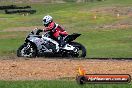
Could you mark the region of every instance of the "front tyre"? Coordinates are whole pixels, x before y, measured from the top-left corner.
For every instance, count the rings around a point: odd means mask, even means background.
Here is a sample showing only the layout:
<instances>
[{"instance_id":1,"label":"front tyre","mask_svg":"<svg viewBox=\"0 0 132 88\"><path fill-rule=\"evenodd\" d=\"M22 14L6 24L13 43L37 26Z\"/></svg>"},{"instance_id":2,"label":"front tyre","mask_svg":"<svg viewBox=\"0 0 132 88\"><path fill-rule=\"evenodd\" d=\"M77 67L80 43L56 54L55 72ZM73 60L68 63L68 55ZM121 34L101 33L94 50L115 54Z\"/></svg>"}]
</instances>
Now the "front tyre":
<instances>
[{"instance_id":1,"label":"front tyre","mask_svg":"<svg viewBox=\"0 0 132 88\"><path fill-rule=\"evenodd\" d=\"M75 52L74 57L81 57L79 58L84 57L86 56L86 49L82 44L75 42L71 42L70 45L74 46L77 50L77 52Z\"/></svg>"},{"instance_id":2,"label":"front tyre","mask_svg":"<svg viewBox=\"0 0 132 88\"><path fill-rule=\"evenodd\" d=\"M37 52L35 47L29 43L25 43L19 47L17 51L17 56L20 57L27 57L31 58L36 57L36 54Z\"/></svg>"}]
</instances>

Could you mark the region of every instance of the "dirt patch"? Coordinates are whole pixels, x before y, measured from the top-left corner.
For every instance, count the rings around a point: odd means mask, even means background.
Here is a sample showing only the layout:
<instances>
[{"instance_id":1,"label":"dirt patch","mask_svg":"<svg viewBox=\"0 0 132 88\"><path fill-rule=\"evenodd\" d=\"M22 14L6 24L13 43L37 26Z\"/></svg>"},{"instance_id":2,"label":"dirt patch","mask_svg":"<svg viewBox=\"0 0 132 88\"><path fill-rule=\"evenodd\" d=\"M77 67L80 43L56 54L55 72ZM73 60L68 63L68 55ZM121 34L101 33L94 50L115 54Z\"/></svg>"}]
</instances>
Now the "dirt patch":
<instances>
[{"instance_id":1,"label":"dirt patch","mask_svg":"<svg viewBox=\"0 0 132 88\"><path fill-rule=\"evenodd\" d=\"M96 27L96 29L100 28L101 29L123 29L132 28L132 23L131 19L127 20L128 19L117 22L111 24L103 25Z\"/></svg>"},{"instance_id":2,"label":"dirt patch","mask_svg":"<svg viewBox=\"0 0 132 88\"><path fill-rule=\"evenodd\" d=\"M0 39L12 38L16 38L16 35L9 34L11 35L0 35Z\"/></svg>"},{"instance_id":3,"label":"dirt patch","mask_svg":"<svg viewBox=\"0 0 132 88\"><path fill-rule=\"evenodd\" d=\"M10 28L0 31L2 32L6 32L6 31L10 32L17 31L31 31L35 29L36 28L43 29L45 27L43 26L31 26L29 27L20 27Z\"/></svg>"},{"instance_id":4,"label":"dirt patch","mask_svg":"<svg viewBox=\"0 0 132 88\"><path fill-rule=\"evenodd\" d=\"M101 7L97 9L98 8L90 10L90 12L94 14L94 15L99 14L111 15L114 19L115 17L115 20L118 20L116 22L109 24L107 24L96 27L98 30L98 28L111 29L117 29L128 28L132 28L132 20L131 22L132 18L131 20L132 16L132 7L128 7L118 6L115 6L111 7Z\"/></svg>"},{"instance_id":5,"label":"dirt patch","mask_svg":"<svg viewBox=\"0 0 132 88\"><path fill-rule=\"evenodd\" d=\"M6 0L6 3L7 2L11 2L12 1L14 3L65 3L65 1L61 0ZM0 1L1 2L5 2L5 1Z\"/></svg>"},{"instance_id":6,"label":"dirt patch","mask_svg":"<svg viewBox=\"0 0 132 88\"><path fill-rule=\"evenodd\" d=\"M87 72L87 73L92 74L90 73L99 74L130 74L132 77L132 61L128 61L106 60L79 60L61 59L53 59L39 58L26 60L23 58L16 59L12 60L0 60L0 80L42 80L40 79L45 80L56 79L66 77L75 77L77 73L77 70L79 66L83 67Z\"/></svg>"},{"instance_id":7,"label":"dirt patch","mask_svg":"<svg viewBox=\"0 0 132 88\"><path fill-rule=\"evenodd\" d=\"M110 7L103 7L96 9L98 8L90 10L90 12L95 13L100 13L111 14L116 15L114 14L127 15L132 16L132 7L128 7L118 6L114 6Z\"/></svg>"}]
</instances>

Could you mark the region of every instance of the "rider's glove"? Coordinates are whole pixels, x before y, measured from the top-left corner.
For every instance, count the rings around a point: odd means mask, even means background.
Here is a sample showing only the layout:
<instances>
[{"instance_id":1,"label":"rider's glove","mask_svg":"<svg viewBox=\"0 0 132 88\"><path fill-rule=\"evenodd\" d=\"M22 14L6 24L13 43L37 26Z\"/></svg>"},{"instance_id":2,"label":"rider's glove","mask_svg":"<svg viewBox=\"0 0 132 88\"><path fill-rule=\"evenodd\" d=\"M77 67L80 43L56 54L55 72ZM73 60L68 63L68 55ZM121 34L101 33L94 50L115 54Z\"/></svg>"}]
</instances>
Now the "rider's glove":
<instances>
[{"instance_id":1,"label":"rider's glove","mask_svg":"<svg viewBox=\"0 0 132 88\"><path fill-rule=\"evenodd\" d=\"M45 29L42 30L45 32L47 32L47 30Z\"/></svg>"}]
</instances>

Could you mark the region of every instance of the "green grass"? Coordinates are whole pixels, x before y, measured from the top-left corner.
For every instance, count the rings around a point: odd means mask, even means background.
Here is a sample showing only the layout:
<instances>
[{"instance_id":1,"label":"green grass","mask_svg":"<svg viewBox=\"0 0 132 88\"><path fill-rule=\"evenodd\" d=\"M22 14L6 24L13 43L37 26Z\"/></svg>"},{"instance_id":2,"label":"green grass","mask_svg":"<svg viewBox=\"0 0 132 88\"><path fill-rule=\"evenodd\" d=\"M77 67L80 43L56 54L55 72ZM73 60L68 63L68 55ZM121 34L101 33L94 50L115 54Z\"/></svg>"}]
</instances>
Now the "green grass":
<instances>
[{"instance_id":1,"label":"green grass","mask_svg":"<svg viewBox=\"0 0 132 88\"><path fill-rule=\"evenodd\" d=\"M114 6L126 7L127 6L131 7L132 1L130 0L106 0L102 2L93 1L95 2L79 3L66 3L56 4L54 3L50 4L38 3L34 3L16 4L21 6L30 5L35 9L37 10L37 13L32 15L27 16L23 16L18 14L12 15L7 15L3 13L0 13L0 31L8 29L12 29L18 27L42 26L42 19L44 15L49 14L53 16L55 21L56 22L62 25L69 33L69 34L75 32L81 33L82 35L81 37L77 39L77 41L83 44L84 44L87 49L87 57L118 57L132 57L132 31L130 28L128 29L100 29L95 28L103 25L112 24L118 22L127 21L131 20L131 17L125 16L124 15L121 19L117 19L116 17L109 13L97 13L97 18L95 21L93 18L94 13L90 12L90 10L98 8L102 8ZM29 32L0 32L0 56L13 54L15 55L17 49L24 41L24 39L28 33ZM1 3L1 5L8 4L12 4L14 3L10 3L6 2L7 3Z\"/></svg>"},{"instance_id":2,"label":"green grass","mask_svg":"<svg viewBox=\"0 0 132 88\"><path fill-rule=\"evenodd\" d=\"M131 20L131 18L127 16L123 17L122 19L118 19L114 16L109 13L97 13L97 19L93 21L93 15L96 13L91 13L90 10L98 8L106 7L119 6L124 7L129 6L130 8L132 4L132 0L106 0L102 2L97 2L97 1L90 3L91 2L83 3L67 3L57 4L51 3L53 4L36 3L32 3L16 4L21 6L30 5L35 9L37 10L37 13L32 15L27 16L23 16L18 14L12 15L7 15L3 13L5 12L0 11L0 56L12 55L16 55L16 51L19 46L23 43L26 36L29 32L19 32L21 31L15 32L8 32L10 31L4 32L7 29L12 29L18 27L42 26L42 22L41 21L44 15L49 14L53 16L55 21L60 24L64 26L66 30L70 33L71 33L75 32L83 34L76 40L79 42L83 44L87 49L87 57L91 58L94 57L108 57L110 58L115 57L119 57L128 58L132 57L132 32L131 28L125 29L98 29L94 28L99 26L110 24L126 20ZM78 85L75 81L59 80L52 80L48 81L42 80L44 81L0 81L0 88L132 88L132 84L94 84ZM14 4L12 3L7 2L5 3L0 3L0 5L9 4Z\"/></svg>"},{"instance_id":3,"label":"green grass","mask_svg":"<svg viewBox=\"0 0 132 88\"><path fill-rule=\"evenodd\" d=\"M90 84L80 85L78 84L74 81L67 81L55 80L57 81L51 80L53 81L0 81L0 88L131 88L132 86L131 84Z\"/></svg>"},{"instance_id":4,"label":"green grass","mask_svg":"<svg viewBox=\"0 0 132 88\"><path fill-rule=\"evenodd\" d=\"M83 33L83 34L78 40L78 41L86 46L87 50L87 57L101 57L103 58L108 57L109 59L109 57L113 58L111 57L120 58L131 58L132 56L132 49L131 51L132 47L132 30L130 29L121 29L119 30L89 30L85 33Z\"/></svg>"},{"instance_id":5,"label":"green grass","mask_svg":"<svg viewBox=\"0 0 132 88\"><path fill-rule=\"evenodd\" d=\"M15 54L18 47L22 44L23 44L24 40L24 36L26 36L26 32L0 32L0 55L3 56L1 55L6 55Z\"/></svg>"},{"instance_id":6,"label":"green grass","mask_svg":"<svg viewBox=\"0 0 132 88\"><path fill-rule=\"evenodd\" d=\"M87 56L88 58L99 57L105 58L106 57L110 58L114 57L119 58L117 57L128 58L132 57L132 40L132 31L131 29L127 29L109 30L94 30L90 29L92 30L83 30L83 32L78 32L82 34L77 40L79 42L83 44L87 49ZM24 42L24 38L28 32L13 32L15 33L9 32L3 32L5 33L0 33L1 34L0 37L0 55L10 55L11 52L15 54L16 51L19 46ZM1 37L4 36L4 38Z\"/></svg>"},{"instance_id":7,"label":"green grass","mask_svg":"<svg viewBox=\"0 0 132 88\"><path fill-rule=\"evenodd\" d=\"M17 27L26 26L38 26L42 25L42 23L41 21L44 15L49 14L53 16L56 22L61 23L59 24L65 25L69 27L76 27L76 25L84 25L84 29L85 28L101 25L99 24L105 24L117 21L119 20L115 18L108 14L98 14L96 15L100 17L95 21L92 19L93 13L90 13L89 10L93 8L106 7L111 7L111 5L116 6L120 5L121 6L131 6L132 2L129 0L125 1L125 2L122 0L105 0L107 1L100 2L96 2L90 3L92 2L82 3L70 3L54 4L50 4L36 3L28 4L30 3L24 4L16 4L21 6L30 5L37 10L37 12L36 14L23 17L22 15L6 15L2 13L0 15L0 30L3 30L7 28ZM6 26L9 25L10 23L10 26ZM12 2L11 4L13 4ZM69 23L70 22L72 23Z\"/></svg>"}]
</instances>

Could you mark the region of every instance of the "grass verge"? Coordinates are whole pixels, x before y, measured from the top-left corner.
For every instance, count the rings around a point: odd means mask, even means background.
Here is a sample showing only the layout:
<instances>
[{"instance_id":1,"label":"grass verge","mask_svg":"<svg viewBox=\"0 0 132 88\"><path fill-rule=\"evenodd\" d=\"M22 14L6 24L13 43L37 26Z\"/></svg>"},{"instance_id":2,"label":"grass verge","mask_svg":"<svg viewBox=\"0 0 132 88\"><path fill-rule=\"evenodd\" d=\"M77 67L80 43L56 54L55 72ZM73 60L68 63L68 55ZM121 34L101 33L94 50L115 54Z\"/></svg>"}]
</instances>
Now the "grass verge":
<instances>
[{"instance_id":1,"label":"grass verge","mask_svg":"<svg viewBox=\"0 0 132 88\"><path fill-rule=\"evenodd\" d=\"M132 84L93 84L79 85L74 81L67 81L55 80L57 81L52 80L50 81L0 81L0 88L81 88L79 87L84 88L131 88L132 86Z\"/></svg>"}]
</instances>

